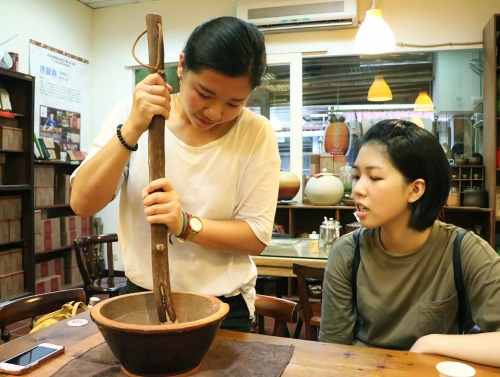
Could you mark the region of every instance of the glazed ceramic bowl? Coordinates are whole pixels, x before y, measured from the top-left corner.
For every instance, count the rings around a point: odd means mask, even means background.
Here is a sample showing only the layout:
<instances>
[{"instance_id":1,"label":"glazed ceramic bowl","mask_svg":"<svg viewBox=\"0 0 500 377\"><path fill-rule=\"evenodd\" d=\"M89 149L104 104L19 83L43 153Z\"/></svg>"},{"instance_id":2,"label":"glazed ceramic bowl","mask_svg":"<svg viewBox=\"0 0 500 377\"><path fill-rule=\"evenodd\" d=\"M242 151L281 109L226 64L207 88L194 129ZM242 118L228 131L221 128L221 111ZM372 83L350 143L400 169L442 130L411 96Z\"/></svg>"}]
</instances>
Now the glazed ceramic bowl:
<instances>
[{"instance_id":1,"label":"glazed ceramic bowl","mask_svg":"<svg viewBox=\"0 0 500 377\"><path fill-rule=\"evenodd\" d=\"M93 307L90 314L111 350L120 363L124 373L129 376L172 375L181 375L186 376L196 373L202 360L212 343L220 324L229 311L229 305L212 296L187 292L172 292L174 306L178 320L176 324L160 324L158 317L153 292L143 292L118 296L102 301Z\"/></svg>"}]
</instances>

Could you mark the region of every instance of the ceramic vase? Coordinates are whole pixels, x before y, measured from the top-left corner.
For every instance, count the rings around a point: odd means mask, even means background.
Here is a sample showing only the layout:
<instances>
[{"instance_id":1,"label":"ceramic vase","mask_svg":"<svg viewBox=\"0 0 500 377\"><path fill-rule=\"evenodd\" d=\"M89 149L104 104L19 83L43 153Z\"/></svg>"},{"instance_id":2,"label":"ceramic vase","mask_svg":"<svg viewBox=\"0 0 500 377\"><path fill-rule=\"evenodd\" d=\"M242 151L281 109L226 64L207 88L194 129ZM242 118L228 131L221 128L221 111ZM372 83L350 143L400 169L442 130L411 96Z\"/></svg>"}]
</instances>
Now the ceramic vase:
<instances>
[{"instance_id":1,"label":"ceramic vase","mask_svg":"<svg viewBox=\"0 0 500 377\"><path fill-rule=\"evenodd\" d=\"M291 200L295 197L298 192L300 188L300 182L299 177L295 174L291 172L281 171L280 173L279 188L278 197L278 201L287 200Z\"/></svg>"},{"instance_id":2,"label":"ceramic vase","mask_svg":"<svg viewBox=\"0 0 500 377\"><path fill-rule=\"evenodd\" d=\"M349 145L349 128L345 122L344 124L344 118L339 116L338 119L334 114L330 118L330 123L327 127L325 133L325 139L324 143L326 152L331 154L338 155L342 155L346 153L348 149Z\"/></svg>"},{"instance_id":3,"label":"ceramic vase","mask_svg":"<svg viewBox=\"0 0 500 377\"><path fill-rule=\"evenodd\" d=\"M342 181L334 175L326 172L321 173L310 177L305 188L305 194L310 203L317 205L333 205L340 202L344 194L344 187Z\"/></svg>"}]
</instances>

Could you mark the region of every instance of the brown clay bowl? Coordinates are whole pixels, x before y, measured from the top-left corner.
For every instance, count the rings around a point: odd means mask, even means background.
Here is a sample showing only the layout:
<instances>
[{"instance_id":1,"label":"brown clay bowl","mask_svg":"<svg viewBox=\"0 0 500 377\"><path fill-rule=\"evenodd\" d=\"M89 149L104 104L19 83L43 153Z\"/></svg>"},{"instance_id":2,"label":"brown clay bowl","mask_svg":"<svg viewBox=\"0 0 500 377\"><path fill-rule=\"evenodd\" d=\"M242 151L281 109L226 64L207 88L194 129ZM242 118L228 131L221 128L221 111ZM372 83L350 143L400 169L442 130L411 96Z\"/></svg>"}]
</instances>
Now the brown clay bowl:
<instances>
[{"instance_id":1,"label":"brown clay bowl","mask_svg":"<svg viewBox=\"0 0 500 377\"><path fill-rule=\"evenodd\" d=\"M229 311L229 306L213 296L188 292L172 292L174 306L178 320L176 324L160 324L158 317L153 292L143 292L118 296L102 301L93 307L90 314L111 350L120 363L124 373L129 376L174 376L179 375L186 376L196 373L202 360L212 343L220 324Z\"/></svg>"}]
</instances>

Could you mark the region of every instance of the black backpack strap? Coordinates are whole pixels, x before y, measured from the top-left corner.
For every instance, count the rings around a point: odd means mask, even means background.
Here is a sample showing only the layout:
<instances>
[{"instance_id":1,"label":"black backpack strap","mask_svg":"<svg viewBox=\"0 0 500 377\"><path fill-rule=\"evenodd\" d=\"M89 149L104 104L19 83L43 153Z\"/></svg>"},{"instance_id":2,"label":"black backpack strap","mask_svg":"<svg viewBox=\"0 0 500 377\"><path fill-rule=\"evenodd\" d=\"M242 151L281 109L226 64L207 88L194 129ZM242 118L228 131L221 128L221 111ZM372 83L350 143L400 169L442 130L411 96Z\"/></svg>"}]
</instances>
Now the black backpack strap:
<instances>
[{"instance_id":1,"label":"black backpack strap","mask_svg":"<svg viewBox=\"0 0 500 377\"><path fill-rule=\"evenodd\" d=\"M353 301L353 307L356 312L357 310L357 275L359 267L360 261L360 243L359 239L360 237L360 233L362 228L357 228L353 233L353 237L355 241L355 248L354 255L352 263L351 282L352 293Z\"/></svg>"},{"instance_id":2,"label":"black backpack strap","mask_svg":"<svg viewBox=\"0 0 500 377\"><path fill-rule=\"evenodd\" d=\"M457 232L456 237L454 241L453 252L453 260L454 278L458 301L458 315L459 333L462 334L465 332L465 321L467 304L466 297L465 288L463 280L462 268L461 261L461 254L460 252L462 239L467 231L462 229Z\"/></svg>"}]
</instances>

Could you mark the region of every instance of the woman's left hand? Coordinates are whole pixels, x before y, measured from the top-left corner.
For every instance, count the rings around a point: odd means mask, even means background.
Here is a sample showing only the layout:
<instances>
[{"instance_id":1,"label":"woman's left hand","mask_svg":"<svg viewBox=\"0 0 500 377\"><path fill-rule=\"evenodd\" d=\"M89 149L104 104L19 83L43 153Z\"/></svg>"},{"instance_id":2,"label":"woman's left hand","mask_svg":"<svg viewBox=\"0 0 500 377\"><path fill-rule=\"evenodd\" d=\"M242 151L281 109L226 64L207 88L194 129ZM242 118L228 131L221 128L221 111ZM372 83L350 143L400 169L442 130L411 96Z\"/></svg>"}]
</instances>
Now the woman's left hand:
<instances>
[{"instance_id":1,"label":"woman's left hand","mask_svg":"<svg viewBox=\"0 0 500 377\"><path fill-rule=\"evenodd\" d=\"M180 198L170 181L164 178L160 178L149 183L147 187L142 190L142 196L143 202L146 207L144 210L148 223L155 224L165 224L172 235L178 235L182 232L183 224L183 217L180 206Z\"/></svg>"}]
</instances>

